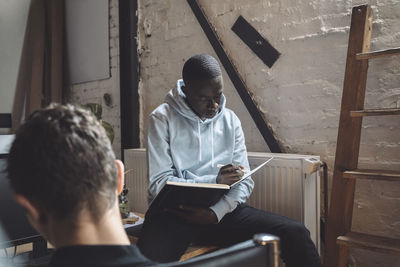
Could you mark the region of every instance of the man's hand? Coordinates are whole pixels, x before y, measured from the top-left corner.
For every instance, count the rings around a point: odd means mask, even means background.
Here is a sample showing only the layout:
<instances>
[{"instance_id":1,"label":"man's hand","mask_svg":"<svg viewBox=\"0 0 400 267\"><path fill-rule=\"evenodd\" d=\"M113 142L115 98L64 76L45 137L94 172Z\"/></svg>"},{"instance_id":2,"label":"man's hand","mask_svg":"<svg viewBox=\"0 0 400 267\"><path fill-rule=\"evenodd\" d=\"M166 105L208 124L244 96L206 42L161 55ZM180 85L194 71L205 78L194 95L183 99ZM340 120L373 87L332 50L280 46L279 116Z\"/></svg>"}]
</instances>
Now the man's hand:
<instances>
[{"instance_id":1,"label":"man's hand","mask_svg":"<svg viewBox=\"0 0 400 267\"><path fill-rule=\"evenodd\" d=\"M231 164L230 164L223 166L220 170L216 179L217 184L225 184L230 185L241 179L244 173L243 171L244 167Z\"/></svg>"},{"instance_id":2,"label":"man's hand","mask_svg":"<svg viewBox=\"0 0 400 267\"><path fill-rule=\"evenodd\" d=\"M169 209L165 211L171 212L175 214L183 219L189 223L196 224L200 224L204 225L213 224L217 223L218 221L216 214L211 209L207 208L203 208L187 206L180 205L178 209Z\"/></svg>"}]
</instances>

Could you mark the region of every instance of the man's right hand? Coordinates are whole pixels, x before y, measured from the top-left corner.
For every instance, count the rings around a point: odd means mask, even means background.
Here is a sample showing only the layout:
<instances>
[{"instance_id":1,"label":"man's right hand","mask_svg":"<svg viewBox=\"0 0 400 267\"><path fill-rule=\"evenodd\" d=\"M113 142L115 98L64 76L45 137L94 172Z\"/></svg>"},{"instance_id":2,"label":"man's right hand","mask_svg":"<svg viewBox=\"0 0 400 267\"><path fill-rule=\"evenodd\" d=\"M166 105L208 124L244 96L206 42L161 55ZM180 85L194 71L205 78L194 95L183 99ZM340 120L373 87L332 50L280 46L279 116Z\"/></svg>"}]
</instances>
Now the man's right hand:
<instances>
[{"instance_id":1,"label":"man's right hand","mask_svg":"<svg viewBox=\"0 0 400 267\"><path fill-rule=\"evenodd\" d=\"M230 185L240 180L244 173L243 171L244 167L231 164L229 164L222 167L221 168L215 181L219 184L225 184Z\"/></svg>"}]
</instances>

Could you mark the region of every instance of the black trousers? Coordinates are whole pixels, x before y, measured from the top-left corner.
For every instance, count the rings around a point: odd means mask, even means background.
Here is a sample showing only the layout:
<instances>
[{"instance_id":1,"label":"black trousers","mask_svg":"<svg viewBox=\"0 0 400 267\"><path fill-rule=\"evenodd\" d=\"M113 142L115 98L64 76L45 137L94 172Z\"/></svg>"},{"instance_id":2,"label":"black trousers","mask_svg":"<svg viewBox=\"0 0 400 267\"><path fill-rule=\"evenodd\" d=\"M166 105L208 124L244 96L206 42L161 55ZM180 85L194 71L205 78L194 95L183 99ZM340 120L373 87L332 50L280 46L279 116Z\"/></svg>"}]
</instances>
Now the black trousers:
<instances>
[{"instance_id":1,"label":"black trousers","mask_svg":"<svg viewBox=\"0 0 400 267\"><path fill-rule=\"evenodd\" d=\"M145 222L141 231L138 246L143 254L153 261L164 262L177 261L185 251L191 242L195 241L198 244L205 244L226 247L252 238L255 233L268 233L280 237L281 257L288 267L302 266L307 267L322 266L320 258L308 231L301 223L279 215L256 209L243 204L237 207L234 211L225 215L221 221L217 224L202 226L187 223L175 215L167 212L161 212L150 214L146 214Z\"/></svg>"}]
</instances>

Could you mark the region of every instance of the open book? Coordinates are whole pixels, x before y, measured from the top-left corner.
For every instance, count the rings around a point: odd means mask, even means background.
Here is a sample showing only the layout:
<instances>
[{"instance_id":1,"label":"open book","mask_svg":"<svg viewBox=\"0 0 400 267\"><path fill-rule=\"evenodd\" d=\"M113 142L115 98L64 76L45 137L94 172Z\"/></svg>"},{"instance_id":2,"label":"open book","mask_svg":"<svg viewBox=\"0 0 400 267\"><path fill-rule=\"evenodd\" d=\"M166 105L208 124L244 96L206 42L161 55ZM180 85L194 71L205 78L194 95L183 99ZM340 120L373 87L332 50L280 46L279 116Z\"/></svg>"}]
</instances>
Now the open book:
<instances>
[{"instance_id":1,"label":"open book","mask_svg":"<svg viewBox=\"0 0 400 267\"><path fill-rule=\"evenodd\" d=\"M189 206L202 207L209 207L218 202L221 197L229 191L231 187L249 177L273 159L272 157L254 169L245 173L240 180L231 185L221 184L197 183L193 183L177 182L167 181L163 187L150 204L149 209L177 208L180 204Z\"/></svg>"}]
</instances>

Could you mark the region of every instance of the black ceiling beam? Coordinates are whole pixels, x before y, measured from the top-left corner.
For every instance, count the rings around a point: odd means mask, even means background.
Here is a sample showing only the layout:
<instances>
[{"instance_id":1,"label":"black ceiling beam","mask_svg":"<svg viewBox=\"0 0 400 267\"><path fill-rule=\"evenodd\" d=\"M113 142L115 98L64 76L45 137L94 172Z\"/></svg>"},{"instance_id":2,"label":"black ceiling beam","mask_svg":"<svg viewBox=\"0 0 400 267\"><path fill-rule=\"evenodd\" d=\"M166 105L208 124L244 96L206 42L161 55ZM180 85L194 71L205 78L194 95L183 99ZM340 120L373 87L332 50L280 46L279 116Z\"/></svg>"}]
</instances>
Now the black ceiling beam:
<instances>
[{"instance_id":1,"label":"black ceiling beam","mask_svg":"<svg viewBox=\"0 0 400 267\"><path fill-rule=\"evenodd\" d=\"M140 147L139 125L139 101L138 88L139 74L138 65L137 42L137 25L138 21L137 14L137 0L119 0L119 35L120 57L120 105L121 127L121 155L123 159L123 149L138 148Z\"/></svg>"},{"instance_id":2,"label":"black ceiling beam","mask_svg":"<svg viewBox=\"0 0 400 267\"><path fill-rule=\"evenodd\" d=\"M203 11L198 4L196 0L187 0L188 3L216 53L237 91L263 137L272 153L280 153L283 151L275 138L265 119L262 115L256 104L252 98L245 84L241 78L240 75L232 63L225 51L218 37Z\"/></svg>"}]
</instances>

